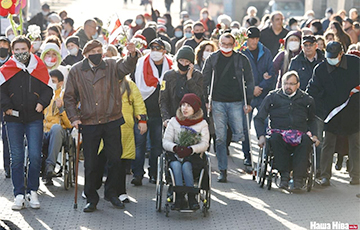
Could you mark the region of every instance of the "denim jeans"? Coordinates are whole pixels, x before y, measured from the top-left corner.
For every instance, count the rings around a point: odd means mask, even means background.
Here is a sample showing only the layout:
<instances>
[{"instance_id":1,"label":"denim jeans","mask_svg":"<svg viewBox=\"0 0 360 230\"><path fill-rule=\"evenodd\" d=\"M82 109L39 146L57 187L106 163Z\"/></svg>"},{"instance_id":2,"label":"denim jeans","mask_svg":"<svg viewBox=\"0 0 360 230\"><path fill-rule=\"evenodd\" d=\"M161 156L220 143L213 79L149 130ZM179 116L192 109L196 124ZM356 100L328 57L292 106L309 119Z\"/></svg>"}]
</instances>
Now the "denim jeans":
<instances>
[{"instance_id":1,"label":"denim jeans","mask_svg":"<svg viewBox=\"0 0 360 230\"><path fill-rule=\"evenodd\" d=\"M25 194L24 179L24 160L25 156L24 139L24 135L26 135L27 142L28 146L28 154L29 164L28 169L27 192L32 191L37 191L39 186L39 180L41 165L41 152L43 132L43 120L37 120L29 123L7 122L6 126L7 130L10 151L11 157L11 168L12 180L14 188L14 195L22 194L23 195Z\"/></svg>"},{"instance_id":2,"label":"denim jeans","mask_svg":"<svg viewBox=\"0 0 360 230\"><path fill-rule=\"evenodd\" d=\"M51 128L49 132L45 133L44 134L44 144L48 144L48 155L46 161L46 173L51 172L53 172L56 165L57 158L66 137L66 132L62 127L62 126L58 124L54 124Z\"/></svg>"},{"instance_id":3,"label":"denim jeans","mask_svg":"<svg viewBox=\"0 0 360 230\"><path fill-rule=\"evenodd\" d=\"M183 186L183 180L185 181L185 185L189 187L193 187L194 186L194 182L192 168L191 162L187 161L183 163L182 163L179 161L172 161L171 163L170 161L170 166L173 172L175 181L175 186Z\"/></svg>"},{"instance_id":4,"label":"denim jeans","mask_svg":"<svg viewBox=\"0 0 360 230\"><path fill-rule=\"evenodd\" d=\"M148 131L141 136L139 129L135 125L134 128L135 137L136 153L136 157L134 161L133 159L132 166L132 170L135 177L141 177L145 174L144 169L145 156L147 139L148 134L149 132L150 144L151 144L149 162L149 175L156 178L157 170L157 157L161 155L162 151L162 121L161 117L149 117L147 123Z\"/></svg>"},{"instance_id":5,"label":"denim jeans","mask_svg":"<svg viewBox=\"0 0 360 230\"><path fill-rule=\"evenodd\" d=\"M215 130L216 138L216 153L218 161L218 166L219 170L227 170L227 146L226 142L227 136L227 125L229 125L232 131L232 141L236 142L244 140L243 125L243 108L244 102L221 102L213 101L212 106L212 113L214 121Z\"/></svg>"}]
</instances>

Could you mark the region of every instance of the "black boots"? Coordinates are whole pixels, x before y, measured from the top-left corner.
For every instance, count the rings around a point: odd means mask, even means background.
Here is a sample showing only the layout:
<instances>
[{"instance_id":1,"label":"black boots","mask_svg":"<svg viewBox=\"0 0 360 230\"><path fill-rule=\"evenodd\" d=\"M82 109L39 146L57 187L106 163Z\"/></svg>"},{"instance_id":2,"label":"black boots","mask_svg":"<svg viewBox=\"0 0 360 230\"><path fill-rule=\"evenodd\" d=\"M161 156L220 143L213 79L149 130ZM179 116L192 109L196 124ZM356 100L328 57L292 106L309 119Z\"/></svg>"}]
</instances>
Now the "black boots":
<instances>
[{"instance_id":1,"label":"black boots","mask_svg":"<svg viewBox=\"0 0 360 230\"><path fill-rule=\"evenodd\" d=\"M188 193L188 200L189 208L192 210L196 210L200 209L200 207L195 197L197 195L194 193Z\"/></svg>"},{"instance_id":2,"label":"black boots","mask_svg":"<svg viewBox=\"0 0 360 230\"><path fill-rule=\"evenodd\" d=\"M288 172L283 172L285 173L280 173L281 177L280 188L284 189L288 189L289 185L290 176Z\"/></svg>"},{"instance_id":3,"label":"black boots","mask_svg":"<svg viewBox=\"0 0 360 230\"><path fill-rule=\"evenodd\" d=\"M216 181L223 183L227 182L227 171L225 170L220 170L220 175L218 176L218 180Z\"/></svg>"},{"instance_id":4,"label":"black boots","mask_svg":"<svg viewBox=\"0 0 360 230\"><path fill-rule=\"evenodd\" d=\"M183 208L184 205L183 205L185 202L184 193L182 193L176 192L175 203L172 204L171 209L173 210L177 210L177 211Z\"/></svg>"}]
</instances>

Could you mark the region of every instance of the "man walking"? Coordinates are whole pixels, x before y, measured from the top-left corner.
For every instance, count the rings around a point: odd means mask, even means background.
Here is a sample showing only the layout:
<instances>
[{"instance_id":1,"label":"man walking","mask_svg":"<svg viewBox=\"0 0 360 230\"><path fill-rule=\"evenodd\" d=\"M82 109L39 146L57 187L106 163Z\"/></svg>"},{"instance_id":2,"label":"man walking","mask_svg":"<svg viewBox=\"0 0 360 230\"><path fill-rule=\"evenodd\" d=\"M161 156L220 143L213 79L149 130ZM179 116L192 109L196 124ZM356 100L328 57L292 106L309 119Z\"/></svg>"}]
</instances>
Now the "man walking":
<instances>
[{"instance_id":1,"label":"man walking","mask_svg":"<svg viewBox=\"0 0 360 230\"><path fill-rule=\"evenodd\" d=\"M212 96L212 101L209 106L209 100L207 106L211 108L214 121L216 138L216 151L220 173L218 178L218 182L227 182L227 125L229 124L233 134L233 141L244 141L243 126L243 119L242 109L248 114L251 110L250 104L253 97L254 85L254 81L250 63L245 55L233 51L235 44L235 39L233 35L229 33L224 33L220 38L220 50L212 53L206 61L203 69L204 83L204 94ZM246 94L248 106L244 108L244 99L243 84L246 84Z\"/></svg>"},{"instance_id":2,"label":"man walking","mask_svg":"<svg viewBox=\"0 0 360 230\"><path fill-rule=\"evenodd\" d=\"M97 40L92 40L85 45L83 52L85 59L74 65L70 71L67 82L64 96L65 110L73 126L77 128L82 124L82 132L85 161L85 194L87 198L87 204L83 211L86 212L92 212L96 210L96 206L99 200L99 196L96 190L99 188L99 173L103 173L99 170L98 150L101 139L103 139L106 156L109 162L108 167L108 174L105 186L105 200L109 201L117 208L124 208L124 204L117 198L117 185L120 180L120 171L118 168L120 164L122 152L121 139L121 131L120 127L124 122L122 114L122 105L119 81L126 75L134 71L138 56L133 43L128 43L127 48L129 55L124 59L117 60L111 59L102 60L103 50L101 42Z\"/></svg>"}]
</instances>

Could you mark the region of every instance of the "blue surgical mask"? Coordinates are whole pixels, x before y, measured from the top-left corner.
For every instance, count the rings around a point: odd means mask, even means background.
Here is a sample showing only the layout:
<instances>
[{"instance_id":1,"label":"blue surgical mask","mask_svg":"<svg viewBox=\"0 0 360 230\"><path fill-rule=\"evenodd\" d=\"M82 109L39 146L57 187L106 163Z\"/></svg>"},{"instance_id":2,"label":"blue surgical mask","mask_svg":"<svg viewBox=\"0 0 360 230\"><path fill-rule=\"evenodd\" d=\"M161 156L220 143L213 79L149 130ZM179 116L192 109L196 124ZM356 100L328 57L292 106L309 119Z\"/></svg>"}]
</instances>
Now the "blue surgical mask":
<instances>
[{"instance_id":1,"label":"blue surgical mask","mask_svg":"<svg viewBox=\"0 0 360 230\"><path fill-rule=\"evenodd\" d=\"M97 39L99 35L98 36L98 32L97 31L95 35L92 35L93 40L94 39Z\"/></svg>"},{"instance_id":2,"label":"blue surgical mask","mask_svg":"<svg viewBox=\"0 0 360 230\"><path fill-rule=\"evenodd\" d=\"M141 25L143 22L144 21L140 18L138 19L136 19L135 22L137 25Z\"/></svg>"},{"instance_id":3,"label":"blue surgical mask","mask_svg":"<svg viewBox=\"0 0 360 230\"><path fill-rule=\"evenodd\" d=\"M183 32L181 31L175 31L174 35L176 36L174 37L181 38L183 37Z\"/></svg>"},{"instance_id":4,"label":"blue surgical mask","mask_svg":"<svg viewBox=\"0 0 360 230\"><path fill-rule=\"evenodd\" d=\"M326 58L328 63L333 66L334 66L338 64L340 60L337 58Z\"/></svg>"},{"instance_id":5,"label":"blue surgical mask","mask_svg":"<svg viewBox=\"0 0 360 230\"><path fill-rule=\"evenodd\" d=\"M191 38L192 37L192 33L190 32L191 33L186 32L185 35L186 38Z\"/></svg>"}]
</instances>

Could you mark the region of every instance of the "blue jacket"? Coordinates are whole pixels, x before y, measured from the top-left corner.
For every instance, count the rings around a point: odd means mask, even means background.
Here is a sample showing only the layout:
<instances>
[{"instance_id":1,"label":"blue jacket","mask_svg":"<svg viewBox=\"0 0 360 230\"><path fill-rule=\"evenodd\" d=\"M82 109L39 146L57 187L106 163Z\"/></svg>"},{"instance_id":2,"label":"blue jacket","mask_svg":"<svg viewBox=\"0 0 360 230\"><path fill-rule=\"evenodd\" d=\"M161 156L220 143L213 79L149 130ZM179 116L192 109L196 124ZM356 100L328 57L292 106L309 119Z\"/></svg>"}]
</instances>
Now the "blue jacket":
<instances>
[{"instance_id":1,"label":"blue jacket","mask_svg":"<svg viewBox=\"0 0 360 230\"><path fill-rule=\"evenodd\" d=\"M263 93L259 96L254 98L251 104L254 107L259 107L262 101L269 92L275 88L276 80L275 74L273 66L272 57L270 50L264 46L261 42L258 42L259 54L258 53L257 63L249 49L242 50L242 53L247 56L250 62L254 78L254 85L263 88ZM273 76L269 79L263 79L263 75L266 71L270 76ZM247 42L245 42L243 46L247 47Z\"/></svg>"}]
</instances>

